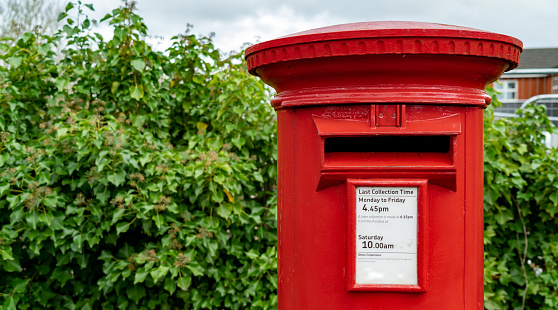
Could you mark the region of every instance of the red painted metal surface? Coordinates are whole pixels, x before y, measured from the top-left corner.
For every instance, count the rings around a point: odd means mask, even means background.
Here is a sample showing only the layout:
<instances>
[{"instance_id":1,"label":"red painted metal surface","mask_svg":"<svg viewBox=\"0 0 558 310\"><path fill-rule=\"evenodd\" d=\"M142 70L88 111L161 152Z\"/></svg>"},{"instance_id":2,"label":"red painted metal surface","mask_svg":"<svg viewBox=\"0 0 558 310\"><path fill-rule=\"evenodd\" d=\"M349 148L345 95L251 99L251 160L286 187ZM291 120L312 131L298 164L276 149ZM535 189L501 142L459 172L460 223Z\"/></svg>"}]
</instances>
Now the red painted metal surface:
<instances>
[{"instance_id":1,"label":"red painted metal surface","mask_svg":"<svg viewBox=\"0 0 558 310\"><path fill-rule=\"evenodd\" d=\"M491 102L484 90L486 85L517 65L522 46L520 41L511 37L469 28L426 23L372 22L335 26L312 30L261 43L249 48L246 53L249 70L278 91L272 102L278 113L278 253L279 309L483 309L483 108ZM395 185L418 189L416 243L416 266L417 284L363 284L357 281L356 252L356 189L360 186L385 187Z\"/></svg>"}]
</instances>

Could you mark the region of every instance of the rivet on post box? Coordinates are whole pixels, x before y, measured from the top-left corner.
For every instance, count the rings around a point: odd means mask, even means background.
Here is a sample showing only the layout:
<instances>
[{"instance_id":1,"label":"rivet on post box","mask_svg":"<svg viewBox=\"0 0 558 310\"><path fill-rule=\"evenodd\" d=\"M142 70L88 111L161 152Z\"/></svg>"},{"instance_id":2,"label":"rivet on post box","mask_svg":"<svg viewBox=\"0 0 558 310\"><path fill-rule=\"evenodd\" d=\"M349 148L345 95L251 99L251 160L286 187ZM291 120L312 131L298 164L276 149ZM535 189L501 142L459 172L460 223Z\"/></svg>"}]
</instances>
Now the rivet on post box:
<instances>
[{"instance_id":1,"label":"rivet on post box","mask_svg":"<svg viewBox=\"0 0 558 310\"><path fill-rule=\"evenodd\" d=\"M504 72L517 66L523 43L512 37L470 28L417 22L367 22L314 29L254 45L246 50L247 68L278 92L271 102L278 114L278 309L483 309L483 110L491 102L484 89Z\"/></svg>"}]
</instances>

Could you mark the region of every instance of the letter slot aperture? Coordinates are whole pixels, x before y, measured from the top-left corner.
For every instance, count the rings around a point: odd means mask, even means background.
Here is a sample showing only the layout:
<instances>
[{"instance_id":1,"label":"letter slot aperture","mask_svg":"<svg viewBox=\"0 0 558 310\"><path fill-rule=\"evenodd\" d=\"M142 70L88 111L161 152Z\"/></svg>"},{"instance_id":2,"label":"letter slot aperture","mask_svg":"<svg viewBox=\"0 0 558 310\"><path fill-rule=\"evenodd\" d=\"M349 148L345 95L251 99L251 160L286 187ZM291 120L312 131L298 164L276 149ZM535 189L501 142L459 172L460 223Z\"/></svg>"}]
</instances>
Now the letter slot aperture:
<instances>
[{"instance_id":1,"label":"letter slot aperture","mask_svg":"<svg viewBox=\"0 0 558 310\"><path fill-rule=\"evenodd\" d=\"M450 147L451 136L367 136L365 137L333 137L325 139L324 148L324 153L345 152L389 152L420 153L449 153Z\"/></svg>"}]
</instances>

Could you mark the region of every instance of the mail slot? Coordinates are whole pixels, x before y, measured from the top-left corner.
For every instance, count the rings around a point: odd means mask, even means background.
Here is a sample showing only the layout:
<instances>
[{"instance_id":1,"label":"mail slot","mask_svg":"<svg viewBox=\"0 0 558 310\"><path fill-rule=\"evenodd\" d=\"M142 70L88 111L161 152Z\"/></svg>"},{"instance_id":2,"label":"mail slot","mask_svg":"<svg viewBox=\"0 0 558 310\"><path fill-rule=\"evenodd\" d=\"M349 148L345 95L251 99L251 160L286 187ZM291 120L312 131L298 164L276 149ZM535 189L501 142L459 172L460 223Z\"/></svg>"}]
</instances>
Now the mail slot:
<instances>
[{"instance_id":1,"label":"mail slot","mask_svg":"<svg viewBox=\"0 0 558 310\"><path fill-rule=\"evenodd\" d=\"M325 139L324 153L345 152L394 152L417 153L448 153L450 149L450 136L370 136L366 137L334 137Z\"/></svg>"},{"instance_id":2,"label":"mail slot","mask_svg":"<svg viewBox=\"0 0 558 310\"><path fill-rule=\"evenodd\" d=\"M278 91L271 103L277 112L278 129L278 309L483 309L483 110L491 101L483 89L505 72L517 66L523 43L512 37L464 27L414 22L369 22L334 26L311 30L254 45L246 51L248 70Z\"/></svg>"}]
</instances>

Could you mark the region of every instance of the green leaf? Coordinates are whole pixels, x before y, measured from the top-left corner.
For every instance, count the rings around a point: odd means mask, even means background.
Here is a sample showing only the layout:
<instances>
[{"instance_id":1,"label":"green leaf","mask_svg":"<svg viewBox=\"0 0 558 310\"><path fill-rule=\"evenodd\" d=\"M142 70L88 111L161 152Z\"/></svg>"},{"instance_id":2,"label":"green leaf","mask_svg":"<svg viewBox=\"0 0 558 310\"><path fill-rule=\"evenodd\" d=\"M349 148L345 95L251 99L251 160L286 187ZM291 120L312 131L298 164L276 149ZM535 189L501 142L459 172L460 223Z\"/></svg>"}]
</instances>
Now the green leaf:
<instances>
[{"instance_id":1,"label":"green leaf","mask_svg":"<svg viewBox=\"0 0 558 310\"><path fill-rule=\"evenodd\" d=\"M102 252L101 250L101 255L97 258L100 260L102 260L106 262L110 261L114 258L112 254L110 252L103 250Z\"/></svg>"},{"instance_id":2,"label":"green leaf","mask_svg":"<svg viewBox=\"0 0 558 310\"><path fill-rule=\"evenodd\" d=\"M125 211L125 209L123 208L117 208L117 209L114 213L112 218L111 225L113 225L121 219Z\"/></svg>"},{"instance_id":3,"label":"green leaf","mask_svg":"<svg viewBox=\"0 0 558 310\"><path fill-rule=\"evenodd\" d=\"M113 94L117 92L120 85L120 82L116 81L113 81L111 87L111 93Z\"/></svg>"},{"instance_id":4,"label":"green leaf","mask_svg":"<svg viewBox=\"0 0 558 310\"><path fill-rule=\"evenodd\" d=\"M106 20L111 18L112 16L111 14L107 14L99 21L102 22Z\"/></svg>"},{"instance_id":5,"label":"green leaf","mask_svg":"<svg viewBox=\"0 0 558 310\"><path fill-rule=\"evenodd\" d=\"M222 139L219 137L214 137L216 138L211 138L207 139L207 144L211 150L215 150L216 151L220 150L223 145Z\"/></svg>"},{"instance_id":6,"label":"green leaf","mask_svg":"<svg viewBox=\"0 0 558 310\"><path fill-rule=\"evenodd\" d=\"M50 172L48 171L43 171L39 173L39 184L43 184L48 185L50 182Z\"/></svg>"},{"instance_id":7,"label":"green leaf","mask_svg":"<svg viewBox=\"0 0 558 310\"><path fill-rule=\"evenodd\" d=\"M136 59L131 61L131 65L134 69L138 71L143 72L143 71L146 66L146 62L140 59Z\"/></svg>"},{"instance_id":8,"label":"green leaf","mask_svg":"<svg viewBox=\"0 0 558 310\"><path fill-rule=\"evenodd\" d=\"M123 170L119 172L118 173L107 176L107 180L111 183L118 187L119 186L125 182L126 176L126 171Z\"/></svg>"},{"instance_id":9,"label":"green leaf","mask_svg":"<svg viewBox=\"0 0 558 310\"><path fill-rule=\"evenodd\" d=\"M263 184L264 180L262 176L259 172L255 172L253 175L255 179L259 182L262 182Z\"/></svg>"},{"instance_id":10,"label":"green leaf","mask_svg":"<svg viewBox=\"0 0 558 310\"><path fill-rule=\"evenodd\" d=\"M65 90L65 89L68 85L69 84L69 80L67 79L63 79L59 77L60 78L56 78L55 82L58 90L59 91L61 92Z\"/></svg>"},{"instance_id":11,"label":"green leaf","mask_svg":"<svg viewBox=\"0 0 558 310\"><path fill-rule=\"evenodd\" d=\"M17 310L17 304L19 300L19 297L15 296L11 296L11 297L5 299L3 306L3 310Z\"/></svg>"},{"instance_id":12,"label":"green leaf","mask_svg":"<svg viewBox=\"0 0 558 310\"><path fill-rule=\"evenodd\" d=\"M151 155L147 153L145 154L141 157L140 158L139 160L142 167L145 166L146 163L150 162L151 158Z\"/></svg>"},{"instance_id":13,"label":"green leaf","mask_svg":"<svg viewBox=\"0 0 558 310\"><path fill-rule=\"evenodd\" d=\"M191 270L194 275L197 276L202 276L203 274L203 269L199 264L195 263L192 263L186 266L186 267Z\"/></svg>"},{"instance_id":14,"label":"green leaf","mask_svg":"<svg viewBox=\"0 0 558 310\"><path fill-rule=\"evenodd\" d=\"M70 162L67 164L68 174L69 175L70 175L79 168L80 164L77 162Z\"/></svg>"},{"instance_id":15,"label":"green leaf","mask_svg":"<svg viewBox=\"0 0 558 310\"><path fill-rule=\"evenodd\" d=\"M504 209L494 215L495 218L498 224L503 225L507 222L513 220L513 214L510 210L506 209Z\"/></svg>"},{"instance_id":16,"label":"green leaf","mask_svg":"<svg viewBox=\"0 0 558 310\"><path fill-rule=\"evenodd\" d=\"M90 20L89 19L85 19L83 23L82 24L82 28L86 29L89 28L90 24Z\"/></svg>"},{"instance_id":17,"label":"green leaf","mask_svg":"<svg viewBox=\"0 0 558 310\"><path fill-rule=\"evenodd\" d=\"M131 117L132 121L132 125L138 128L142 127L147 119L148 119L147 115L134 115ZM144 155L148 155L150 154L146 154Z\"/></svg>"},{"instance_id":18,"label":"green leaf","mask_svg":"<svg viewBox=\"0 0 558 310\"><path fill-rule=\"evenodd\" d=\"M117 236L118 235L121 233L125 232L129 229L130 225L130 223L126 222L121 222L116 225Z\"/></svg>"},{"instance_id":19,"label":"green leaf","mask_svg":"<svg viewBox=\"0 0 558 310\"><path fill-rule=\"evenodd\" d=\"M73 278L72 271L71 269L65 266L60 266L55 269L52 274L52 278L58 280L61 284L63 286L71 279Z\"/></svg>"},{"instance_id":20,"label":"green leaf","mask_svg":"<svg viewBox=\"0 0 558 310\"><path fill-rule=\"evenodd\" d=\"M197 180L202 174L203 176L204 170L204 168L200 166L201 167L197 167L194 172L194 176Z\"/></svg>"},{"instance_id":21,"label":"green leaf","mask_svg":"<svg viewBox=\"0 0 558 310\"><path fill-rule=\"evenodd\" d=\"M192 80L196 83L202 85L204 84L205 80L203 76L198 74L197 74L193 76Z\"/></svg>"},{"instance_id":22,"label":"green leaf","mask_svg":"<svg viewBox=\"0 0 558 310\"><path fill-rule=\"evenodd\" d=\"M51 49L51 45L46 43L39 46L41 47L38 48L38 52L42 55L47 55L47 54L50 50Z\"/></svg>"},{"instance_id":23,"label":"green leaf","mask_svg":"<svg viewBox=\"0 0 558 310\"><path fill-rule=\"evenodd\" d=\"M30 279L26 279L16 278L12 281L12 286L14 291L18 293L22 293L26 291L27 286L30 281Z\"/></svg>"},{"instance_id":24,"label":"green leaf","mask_svg":"<svg viewBox=\"0 0 558 310\"><path fill-rule=\"evenodd\" d=\"M217 214L226 219L228 219L228 218L232 211L232 207L230 205L226 204L221 204L216 210Z\"/></svg>"},{"instance_id":25,"label":"green leaf","mask_svg":"<svg viewBox=\"0 0 558 310\"><path fill-rule=\"evenodd\" d=\"M53 195L52 195L43 199L42 201L45 206L54 208L56 207L58 202L57 195L55 194Z\"/></svg>"},{"instance_id":26,"label":"green leaf","mask_svg":"<svg viewBox=\"0 0 558 310\"><path fill-rule=\"evenodd\" d=\"M95 195L97 199L99 199L102 204L106 204L107 203L109 198L110 198L110 193L108 192L99 192Z\"/></svg>"},{"instance_id":27,"label":"green leaf","mask_svg":"<svg viewBox=\"0 0 558 310\"><path fill-rule=\"evenodd\" d=\"M212 194L211 198L212 198L213 201L220 203L224 200L224 196L223 191L219 190L221 189L216 189Z\"/></svg>"},{"instance_id":28,"label":"green leaf","mask_svg":"<svg viewBox=\"0 0 558 310\"><path fill-rule=\"evenodd\" d=\"M91 4L84 4L84 6L88 7L91 11L95 11L93 5Z\"/></svg>"},{"instance_id":29,"label":"green leaf","mask_svg":"<svg viewBox=\"0 0 558 310\"><path fill-rule=\"evenodd\" d=\"M9 247L5 247L2 249L0 249L0 254L4 260L14 260L13 254L12 252L12 248L8 246Z\"/></svg>"},{"instance_id":30,"label":"green leaf","mask_svg":"<svg viewBox=\"0 0 558 310\"><path fill-rule=\"evenodd\" d=\"M4 197L3 196L8 194L10 189L10 183L6 182L2 182L4 183L0 183L0 198Z\"/></svg>"},{"instance_id":31,"label":"green leaf","mask_svg":"<svg viewBox=\"0 0 558 310\"><path fill-rule=\"evenodd\" d=\"M146 292L144 286L140 285L128 285L126 291L127 296L134 301L135 304L139 304L138 303L142 298L146 296Z\"/></svg>"},{"instance_id":32,"label":"green leaf","mask_svg":"<svg viewBox=\"0 0 558 310\"><path fill-rule=\"evenodd\" d=\"M47 224L47 226L50 226L53 220L54 220L54 216L51 211L46 212L48 213L41 213L39 216L40 223L41 222Z\"/></svg>"},{"instance_id":33,"label":"green leaf","mask_svg":"<svg viewBox=\"0 0 558 310\"><path fill-rule=\"evenodd\" d=\"M63 19L69 15L65 12L63 12L59 14L57 18L58 23L59 22Z\"/></svg>"},{"instance_id":34,"label":"green leaf","mask_svg":"<svg viewBox=\"0 0 558 310\"><path fill-rule=\"evenodd\" d=\"M191 278L189 277L183 276L179 278L176 283L178 287L184 291L187 291L189 286L190 286L191 282Z\"/></svg>"},{"instance_id":35,"label":"green leaf","mask_svg":"<svg viewBox=\"0 0 558 310\"><path fill-rule=\"evenodd\" d=\"M110 120L107 122L109 127L110 128L113 130L116 130L118 126L118 122L116 121Z\"/></svg>"},{"instance_id":36,"label":"green leaf","mask_svg":"<svg viewBox=\"0 0 558 310\"><path fill-rule=\"evenodd\" d=\"M237 136L231 140L235 146L236 146L240 149L242 148L245 143L245 139L241 136Z\"/></svg>"},{"instance_id":37,"label":"green leaf","mask_svg":"<svg viewBox=\"0 0 558 310\"><path fill-rule=\"evenodd\" d=\"M6 271L11 272L21 272L22 270L19 260L17 257L14 257L14 260L10 260L4 261L4 262L3 266Z\"/></svg>"},{"instance_id":38,"label":"green leaf","mask_svg":"<svg viewBox=\"0 0 558 310\"><path fill-rule=\"evenodd\" d=\"M136 272L134 280L134 284L140 283L144 282L144 281L146 277L149 273L149 271L147 270L143 270L141 269ZM143 271L140 271L141 270Z\"/></svg>"},{"instance_id":39,"label":"green leaf","mask_svg":"<svg viewBox=\"0 0 558 310\"><path fill-rule=\"evenodd\" d=\"M73 7L74 9L74 4L71 2L69 2L65 8L66 13L67 12L71 10Z\"/></svg>"},{"instance_id":40,"label":"green leaf","mask_svg":"<svg viewBox=\"0 0 558 310\"><path fill-rule=\"evenodd\" d=\"M39 215L36 211L31 211L33 212L28 213L26 217L26 221L31 225L34 230L37 229L37 224L38 224L40 220Z\"/></svg>"},{"instance_id":41,"label":"green leaf","mask_svg":"<svg viewBox=\"0 0 558 310\"><path fill-rule=\"evenodd\" d=\"M120 249L119 254L121 254L125 256L125 257L129 257L134 253L134 249L127 243L124 243L123 247Z\"/></svg>"},{"instance_id":42,"label":"green leaf","mask_svg":"<svg viewBox=\"0 0 558 310\"><path fill-rule=\"evenodd\" d=\"M13 208L12 214L10 216L10 221L12 224L18 222L23 218L25 213L23 208L22 206L18 206L20 207ZM8 196L8 198L10 197L14 197L14 196Z\"/></svg>"},{"instance_id":43,"label":"green leaf","mask_svg":"<svg viewBox=\"0 0 558 310\"><path fill-rule=\"evenodd\" d=\"M251 259L255 259L259 257L259 253L256 250L252 249L250 251L246 252L246 256L247 256Z\"/></svg>"},{"instance_id":44,"label":"green leaf","mask_svg":"<svg viewBox=\"0 0 558 310\"><path fill-rule=\"evenodd\" d=\"M13 195L8 195L6 198L6 200L10 203L10 207L15 207L19 201L19 197L21 196Z\"/></svg>"},{"instance_id":45,"label":"green leaf","mask_svg":"<svg viewBox=\"0 0 558 310\"><path fill-rule=\"evenodd\" d=\"M558 205L558 192L556 191L555 191L550 195L549 199L555 204L553 205ZM0 190L0 197L2 196L1 193L1 187Z\"/></svg>"},{"instance_id":46,"label":"green leaf","mask_svg":"<svg viewBox=\"0 0 558 310\"><path fill-rule=\"evenodd\" d=\"M175 291L177 286L177 282L172 278L171 279L170 277L165 279L164 287L170 294L171 296Z\"/></svg>"},{"instance_id":47,"label":"green leaf","mask_svg":"<svg viewBox=\"0 0 558 310\"><path fill-rule=\"evenodd\" d=\"M22 62L23 58L24 57L19 57L13 56L9 58L8 58L7 62L14 68L16 68L20 66Z\"/></svg>"},{"instance_id":48,"label":"green leaf","mask_svg":"<svg viewBox=\"0 0 558 310\"><path fill-rule=\"evenodd\" d=\"M57 137L59 137L59 138L67 135L68 129L69 128L61 128L57 130Z\"/></svg>"},{"instance_id":49,"label":"green leaf","mask_svg":"<svg viewBox=\"0 0 558 310\"><path fill-rule=\"evenodd\" d=\"M223 184L225 180L225 176L222 174L217 174L219 175L215 175L213 179L216 182L220 184Z\"/></svg>"},{"instance_id":50,"label":"green leaf","mask_svg":"<svg viewBox=\"0 0 558 310\"><path fill-rule=\"evenodd\" d=\"M155 214L152 218L155 223L157 227L157 228L161 228L162 224L163 226L164 221L163 216L162 216L158 214L156 216Z\"/></svg>"},{"instance_id":51,"label":"green leaf","mask_svg":"<svg viewBox=\"0 0 558 310\"><path fill-rule=\"evenodd\" d=\"M130 87L130 95L133 99L140 100L144 95L143 86L141 85L137 86L134 86Z\"/></svg>"},{"instance_id":52,"label":"green leaf","mask_svg":"<svg viewBox=\"0 0 558 310\"><path fill-rule=\"evenodd\" d=\"M157 282L164 278L168 272L170 268L165 266L160 266L159 268L155 269L153 269L150 273L152 276L155 282Z\"/></svg>"},{"instance_id":53,"label":"green leaf","mask_svg":"<svg viewBox=\"0 0 558 310\"><path fill-rule=\"evenodd\" d=\"M67 35L69 37L76 35L79 31L78 27L71 27L68 25L64 25L62 29ZM67 21L68 24L73 24L74 22L72 19L68 18Z\"/></svg>"}]
</instances>

